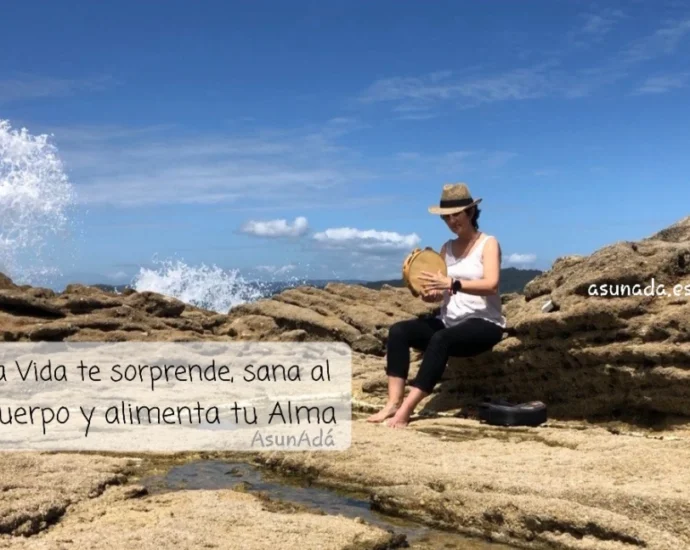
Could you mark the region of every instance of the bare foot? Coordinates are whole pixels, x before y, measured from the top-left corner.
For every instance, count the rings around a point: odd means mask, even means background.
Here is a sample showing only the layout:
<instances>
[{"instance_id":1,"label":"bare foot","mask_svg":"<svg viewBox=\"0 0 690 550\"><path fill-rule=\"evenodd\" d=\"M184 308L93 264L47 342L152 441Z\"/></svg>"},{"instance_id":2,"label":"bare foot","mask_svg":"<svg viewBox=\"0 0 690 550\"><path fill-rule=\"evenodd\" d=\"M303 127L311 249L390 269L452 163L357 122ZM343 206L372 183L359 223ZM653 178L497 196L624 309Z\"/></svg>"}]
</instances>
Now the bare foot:
<instances>
[{"instance_id":1,"label":"bare foot","mask_svg":"<svg viewBox=\"0 0 690 550\"><path fill-rule=\"evenodd\" d=\"M379 423L389 418L394 416L398 409L399 405L396 403L390 403L385 405L382 410L375 414L370 416L367 420L367 422L375 423Z\"/></svg>"},{"instance_id":2,"label":"bare foot","mask_svg":"<svg viewBox=\"0 0 690 550\"><path fill-rule=\"evenodd\" d=\"M409 422L410 414L400 408L395 414L387 423L387 426L393 428L403 428L407 427Z\"/></svg>"}]
</instances>

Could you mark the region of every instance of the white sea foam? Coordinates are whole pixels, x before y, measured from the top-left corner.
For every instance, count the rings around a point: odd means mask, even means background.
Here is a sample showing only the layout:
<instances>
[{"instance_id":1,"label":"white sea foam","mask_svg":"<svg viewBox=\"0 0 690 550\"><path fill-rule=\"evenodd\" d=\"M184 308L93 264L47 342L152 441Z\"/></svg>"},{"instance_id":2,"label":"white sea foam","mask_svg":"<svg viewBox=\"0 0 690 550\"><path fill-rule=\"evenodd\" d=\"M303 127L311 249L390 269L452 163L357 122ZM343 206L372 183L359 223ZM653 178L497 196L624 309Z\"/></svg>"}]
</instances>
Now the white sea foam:
<instances>
[{"instance_id":1,"label":"white sea foam","mask_svg":"<svg viewBox=\"0 0 690 550\"><path fill-rule=\"evenodd\" d=\"M56 147L49 140L47 135L34 136L26 129L14 130L8 121L0 119L0 270L12 278L15 282L25 284L38 284L59 273L53 255L55 246L63 245L71 227L71 218L69 211L76 203L74 189L65 172Z\"/></svg>"},{"instance_id":2,"label":"white sea foam","mask_svg":"<svg viewBox=\"0 0 690 550\"><path fill-rule=\"evenodd\" d=\"M135 276L132 287L139 291L151 291L176 298L187 303L222 313L227 313L230 308L246 302L253 301L262 297L266 291L259 283L251 284L242 277L237 270L224 270L214 265L210 266L203 264L196 266L191 266L181 260L154 261L161 266L155 269L140 268L139 273Z\"/></svg>"},{"instance_id":3,"label":"white sea foam","mask_svg":"<svg viewBox=\"0 0 690 550\"><path fill-rule=\"evenodd\" d=\"M280 269L272 278L248 279L237 269L223 269L215 265L190 265L181 259L172 259L162 260L154 259L154 268L141 268L130 285L138 291L151 291L175 298L193 305L221 313L226 313L235 306L267 297L285 288L308 284L308 279L300 277L281 277Z\"/></svg>"}]
</instances>

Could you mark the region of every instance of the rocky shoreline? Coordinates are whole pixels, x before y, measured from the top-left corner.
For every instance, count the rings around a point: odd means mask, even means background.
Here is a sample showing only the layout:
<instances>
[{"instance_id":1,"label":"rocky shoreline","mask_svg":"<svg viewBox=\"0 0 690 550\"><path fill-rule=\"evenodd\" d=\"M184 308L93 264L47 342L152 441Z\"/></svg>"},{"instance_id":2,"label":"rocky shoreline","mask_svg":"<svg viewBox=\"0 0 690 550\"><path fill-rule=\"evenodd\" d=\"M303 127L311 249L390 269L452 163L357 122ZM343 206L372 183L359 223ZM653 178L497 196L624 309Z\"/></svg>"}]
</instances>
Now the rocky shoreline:
<instances>
[{"instance_id":1,"label":"rocky shoreline","mask_svg":"<svg viewBox=\"0 0 690 550\"><path fill-rule=\"evenodd\" d=\"M213 548L337 548L366 549L394 547L395 537L381 529L345 518L323 515L311 510L297 509L236 490L183 491L150 495L138 484L125 482L140 473L135 459L72 454L44 455L12 454L4 465L2 478L3 496L0 512L0 547L13 549L98 548L177 548L184 549Z\"/></svg>"},{"instance_id":2,"label":"rocky shoreline","mask_svg":"<svg viewBox=\"0 0 690 550\"><path fill-rule=\"evenodd\" d=\"M524 294L503 295L509 325L503 340L492 352L467 360L451 360L441 386L425 401L422 413L405 431L355 420L351 448L342 452L234 454L213 455L227 460L246 461L321 484L365 491L377 509L482 539L528 548L629 550L636 547L659 550L690 547L690 360L690 292L682 292L690 282L690 217L644 240L611 244L587 257L564 257L526 286ZM351 519L286 507L237 490L180 491L150 496L135 483L143 471L170 460L81 453L5 453L0 479L0 548L25 548L289 548L378 549L399 547L404 542L382 529ZM0 328L5 341L224 341L231 340L343 341L353 349L353 392L358 408L376 408L385 398L384 354L388 326L397 320L431 313L434 307L412 298L407 289L390 287L374 290L354 285L330 284L322 289L299 287L219 315L151 292L115 294L84 285L71 285L62 292L16 285L4 275L0 279ZM473 402L487 393L518 401L540 399L548 404L551 421L538 428L493 428L478 423L471 415ZM635 294L633 284L649 287L652 280L677 296ZM634 291L627 297L594 295L592 289L624 287ZM181 461L199 460L199 454L177 456ZM555 310L543 313L542 306L550 298Z\"/></svg>"}]
</instances>

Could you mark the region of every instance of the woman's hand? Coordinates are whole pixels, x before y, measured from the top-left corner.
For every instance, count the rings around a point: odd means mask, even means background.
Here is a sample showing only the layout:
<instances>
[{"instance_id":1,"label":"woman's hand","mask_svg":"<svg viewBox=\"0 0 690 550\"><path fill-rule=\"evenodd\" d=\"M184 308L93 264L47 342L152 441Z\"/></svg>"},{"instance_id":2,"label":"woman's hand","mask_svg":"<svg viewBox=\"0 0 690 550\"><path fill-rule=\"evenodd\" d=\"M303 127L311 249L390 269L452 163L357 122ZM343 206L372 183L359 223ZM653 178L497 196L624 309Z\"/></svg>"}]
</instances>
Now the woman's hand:
<instances>
[{"instance_id":1,"label":"woman's hand","mask_svg":"<svg viewBox=\"0 0 690 550\"><path fill-rule=\"evenodd\" d=\"M421 297L423 301L429 303L433 303L438 302L442 300L444 295L444 292L440 290L422 290Z\"/></svg>"},{"instance_id":2,"label":"woman's hand","mask_svg":"<svg viewBox=\"0 0 690 550\"><path fill-rule=\"evenodd\" d=\"M419 279L428 283L423 288L427 293L430 291L440 291L449 290L452 280L450 277L443 275L439 270L436 274L424 271L420 273Z\"/></svg>"}]
</instances>

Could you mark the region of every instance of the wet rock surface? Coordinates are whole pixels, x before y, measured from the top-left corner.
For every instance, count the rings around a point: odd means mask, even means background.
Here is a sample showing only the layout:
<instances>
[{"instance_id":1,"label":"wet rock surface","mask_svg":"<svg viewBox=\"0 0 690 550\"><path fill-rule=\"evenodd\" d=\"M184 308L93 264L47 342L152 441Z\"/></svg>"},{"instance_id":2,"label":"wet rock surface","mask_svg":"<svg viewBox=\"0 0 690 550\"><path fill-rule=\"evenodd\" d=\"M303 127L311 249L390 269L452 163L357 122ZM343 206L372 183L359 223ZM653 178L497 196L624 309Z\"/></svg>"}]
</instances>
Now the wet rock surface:
<instances>
[{"instance_id":1,"label":"wet rock surface","mask_svg":"<svg viewBox=\"0 0 690 550\"><path fill-rule=\"evenodd\" d=\"M259 460L278 471L307 476L315 483L328 483L335 486L367 488L377 509L479 537L534 548L672 549L690 546L690 474L686 468L690 455L690 434L664 438L627 432L616 435L606 428L557 424L538 428L500 428L481 425L471 420L440 418L416 420L404 431L359 420L353 426L353 446L334 459L325 453L279 453L259 456Z\"/></svg>"},{"instance_id":2,"label":"wet rock surface","mask_svg":"<svg viewBox=\"0 0 690 550\"><path fill-rule=\"evenodd\" d=\"M70 508L70 513L51 529L29 538L0 538L0 547L13 549L52 550L56 548L101 549L168 549L195 550L203 548L263 550L267 548L348 550L393 548L397 546L391 535L384 530L341 517L322 515L276 506L255 496L232 490L218 491L209 490L187 491L150 496L131 487L116 487L105 491L101 497L90 502L80 501Z\"/></svg>"}]
</instances>

